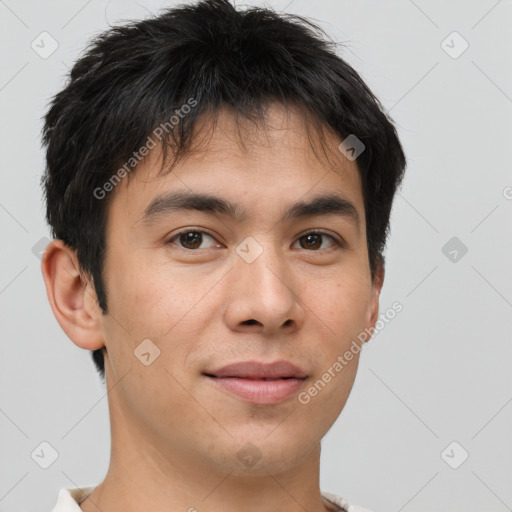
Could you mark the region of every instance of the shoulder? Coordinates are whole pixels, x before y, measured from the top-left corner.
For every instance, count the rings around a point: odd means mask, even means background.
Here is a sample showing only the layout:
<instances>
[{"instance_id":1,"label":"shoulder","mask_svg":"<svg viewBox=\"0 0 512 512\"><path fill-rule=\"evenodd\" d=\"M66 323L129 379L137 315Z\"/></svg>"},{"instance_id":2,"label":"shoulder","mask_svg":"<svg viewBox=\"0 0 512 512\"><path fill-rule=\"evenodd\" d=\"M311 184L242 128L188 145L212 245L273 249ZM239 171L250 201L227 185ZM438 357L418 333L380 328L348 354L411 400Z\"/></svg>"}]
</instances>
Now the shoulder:
<instances>
[{"instance_id":1,"label":"shoulder","mask_svg":"<svg viewBox=\"0 0 512 512\"><path fill-rule=\"evenodd\" d=\"M79 503L92 493L95 487L90 485L89 487L75 488L61 488L58 493L57 502L51 512L82 512Z\"/></svg>"},{"instance_id":2,"label":"shoulder","mask_svg":"<svg viewBox=\"0 0 512 512\"><path fill-rule=\"evenodd\" d=\"M322 491L322 497L328 502L334 506L332 511L347 512L371 512L369 509L354 505L349 504L344 498L330 492Z\"/></svg>"}]
</instances>

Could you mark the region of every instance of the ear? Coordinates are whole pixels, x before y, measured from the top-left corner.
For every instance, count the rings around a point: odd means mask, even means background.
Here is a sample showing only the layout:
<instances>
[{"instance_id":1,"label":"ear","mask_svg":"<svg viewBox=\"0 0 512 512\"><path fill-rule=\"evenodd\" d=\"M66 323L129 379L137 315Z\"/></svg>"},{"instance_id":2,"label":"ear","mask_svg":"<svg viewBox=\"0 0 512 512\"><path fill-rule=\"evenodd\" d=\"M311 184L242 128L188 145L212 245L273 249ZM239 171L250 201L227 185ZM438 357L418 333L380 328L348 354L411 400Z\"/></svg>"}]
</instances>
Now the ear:
<instances>
[{"instance_id":1,"label":"ear","mask_svg":"<svg viewBox=\"0 0 512 512\"><path fill-rule=\"evenodd\" d=\"M374 328L377 321L379 317L379 299L382 288L384 282L385 270L384 262L382 260L377 266L375 271L374 278L372 283L371 294L372 294L368 314L366 329L373 330L369 328Z\"/></svg>"},{"instance_id":2,"label":"ear","mask_svg":"<svg viewBox=\"0 0 512 512\"><path fill-rule=\"evenodd\" d=\"M66 246L62 240L56 239L50 242L46 248L42 259L41 268L49 301L54 314L59 324L66 334L78 347L89 350L99 349L105 345L101 330L101 313L92 284L81 276L75 251Z\"/></svg>"}]
</instances>

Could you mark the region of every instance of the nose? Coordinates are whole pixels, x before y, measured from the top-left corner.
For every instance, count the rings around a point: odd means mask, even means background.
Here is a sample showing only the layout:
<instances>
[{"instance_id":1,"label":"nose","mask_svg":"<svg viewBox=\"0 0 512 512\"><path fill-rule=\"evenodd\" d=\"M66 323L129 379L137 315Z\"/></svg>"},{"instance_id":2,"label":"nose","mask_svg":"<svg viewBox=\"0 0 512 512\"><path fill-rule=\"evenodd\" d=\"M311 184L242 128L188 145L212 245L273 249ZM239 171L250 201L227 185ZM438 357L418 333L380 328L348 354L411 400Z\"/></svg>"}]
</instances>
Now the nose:
<instances>
[{"instance_id":1,"label":"nose","mask_svg":"<svg viewBox=\"0 0 512 512\"><path fill-rule=\"evenodd\" d=\"M225 321L231 330L241 332L259 333L265 335L291 333L301 328L304 320L304 310L301 304L297 287L297 279L294 279L293 270L277 248L272 248L269 243L255 260L251 262L238 254L234 255L234 267L228 275L229 279L229 301L225 313Z\"/></svg>"}]
</instances>

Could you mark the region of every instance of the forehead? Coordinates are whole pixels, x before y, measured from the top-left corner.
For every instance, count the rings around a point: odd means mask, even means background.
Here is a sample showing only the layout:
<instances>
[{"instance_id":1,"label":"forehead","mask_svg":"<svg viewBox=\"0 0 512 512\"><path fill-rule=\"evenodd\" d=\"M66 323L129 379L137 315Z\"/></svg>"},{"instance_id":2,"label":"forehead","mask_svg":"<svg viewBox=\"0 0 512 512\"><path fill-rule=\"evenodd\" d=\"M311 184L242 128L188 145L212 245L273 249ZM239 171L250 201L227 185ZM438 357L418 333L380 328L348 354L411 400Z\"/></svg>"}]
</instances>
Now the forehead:
<instances>
[{"instance_id":1,"label":"forehead","mask_svg":"<svg viewBox=\"0 0 512 512\"><path fill-rule=\"evenodd\" d=\"M287 110L275 103L267 109L264 120L256 121L234 116L228 109L219 110L215 118L204 116L198 120L189 152L174 166L163 165L162 147L153 148L131 175L119 184L113 198L113 207L122 209L124 215L138 220L156 197L172 190L193 193L215 192L216 196L231 197L234 202L243 197L247 203L251 203L251 195L256 198L268 197L273 204L286 202L286 198L294 198L295 203L302 196L338 192L355 204L362 221L364 213L360 175L355 162L347 160L337 148L341 140L331 131L292 109Z\"/></svg>"}]
</instances>

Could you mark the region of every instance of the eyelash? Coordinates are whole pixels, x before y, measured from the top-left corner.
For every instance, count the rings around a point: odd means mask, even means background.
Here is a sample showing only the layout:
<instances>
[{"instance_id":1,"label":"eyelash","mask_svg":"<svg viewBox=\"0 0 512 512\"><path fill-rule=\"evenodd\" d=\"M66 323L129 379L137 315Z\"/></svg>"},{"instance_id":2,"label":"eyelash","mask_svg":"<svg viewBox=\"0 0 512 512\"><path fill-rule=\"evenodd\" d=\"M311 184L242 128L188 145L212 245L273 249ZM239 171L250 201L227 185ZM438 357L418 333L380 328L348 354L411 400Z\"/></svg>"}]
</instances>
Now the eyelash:
<instances>
[{"instance_id":1,"label":"eyelash","mask_svg":"<svg viewBox=\"0 0 512 512\"><path fill-rule=\"evenodd\" d=\"M333 241L335 246L341 248L345 247L344 243L338 240L333 236L325 232L318 230L311 230L301 235L296 239L299 240L309 235L322 235L325 237L331 238ZM174 240L178 238L183 234L192 233L206 234L213 239L216 239L212 235L205 231L197 229L186 229L174 234L174 235L165 242L165 245L172 245ZM178 246L179 249L190 252L198 252L202 249L190 249ZM330 247L326 249L317 249L309 252L319 252L328 250L333 248Z\"/></svg>"}]
</instances>

